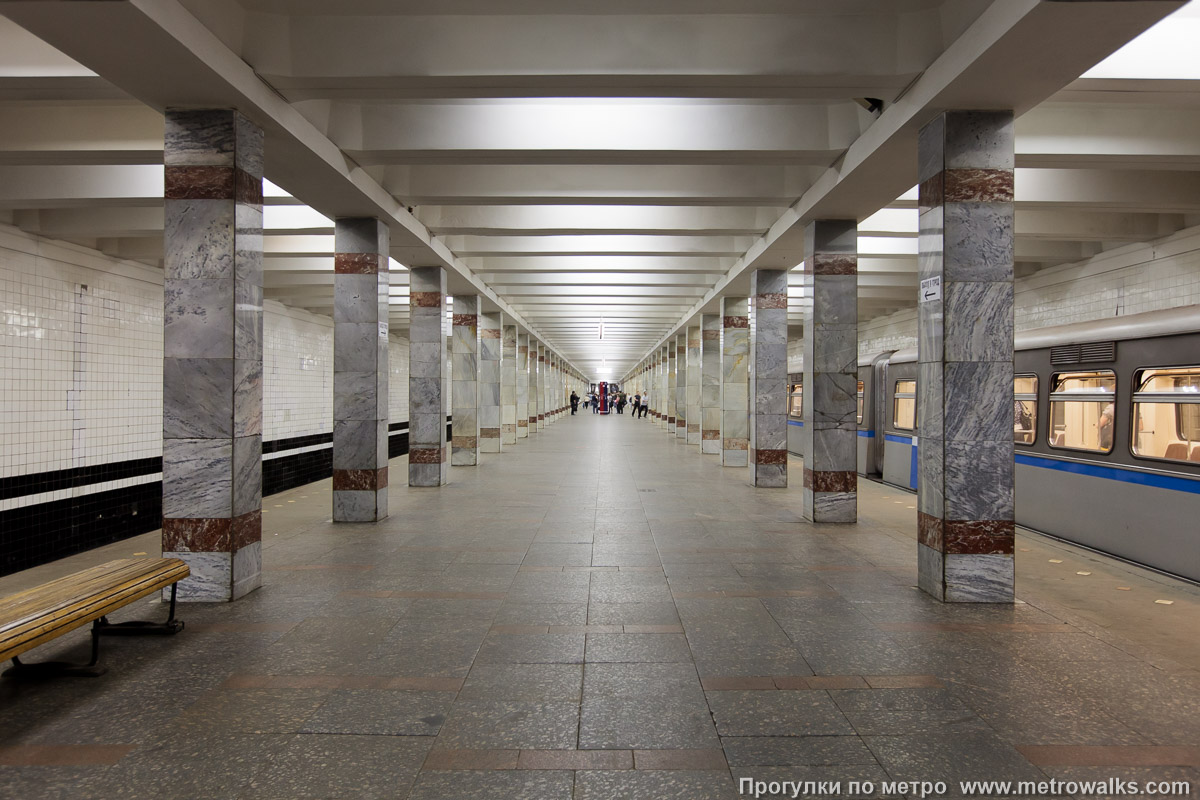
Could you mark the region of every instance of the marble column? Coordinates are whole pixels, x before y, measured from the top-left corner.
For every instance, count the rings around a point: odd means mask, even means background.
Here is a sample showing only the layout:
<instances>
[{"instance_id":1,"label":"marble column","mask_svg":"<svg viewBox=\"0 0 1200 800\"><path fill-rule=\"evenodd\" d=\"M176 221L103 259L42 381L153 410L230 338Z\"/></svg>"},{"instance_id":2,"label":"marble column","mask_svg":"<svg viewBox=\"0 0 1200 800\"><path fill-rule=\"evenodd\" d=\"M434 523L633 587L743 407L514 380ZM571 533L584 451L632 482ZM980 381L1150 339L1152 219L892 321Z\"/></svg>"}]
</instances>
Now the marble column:
<instances>
[{"instance_id":1,"label":"marble column","mask_svg":"<svg viewBox=\"0 0 1200 800\"><path fill-rule=\"evenodd\" d=\"M499 311L480 314L479 383L479 452L496 453L501 452L501 392L502 344L501 315Z\"/></svg>"},{"instance_id":2,"label":"marble column","mask_svg":"<svg viewBox=\"0 0 1200 800\"><path fill-rule=\"evenodd\" d=\"M667 359L665 347L660 347L657 354L657 365L656 369L654 393L656 397L656 421L659 427L665 428L667 420L666 408L667 392Z\"/></svg>"},{"instance_id":3,"label":"marble column","mask_svg":"<svg viewBox=\"0 0 1200 800\"><path fill-rule=\"evenodd\" d=\"M722 416L721 330L722 317L718 314L704 314L701 319L701 384L700 388L701 418L701 454L722 454L721 436Z\"/></svg>"},{"instance_id":4,"label":"marble column","mask_svg":"<svg viewBox=\"0 0 1200 800\"><path fill-rule=\"evenodd\" d=\"M545 366L544 347L535 340L531 340L530 358L533 362L531 372L531 389L533 393L533 399L531 403L531 428L536 431L541 431L545 428L544 415L544 392Z\"/></svg>"},{"instance_id":5,"label":"marble column","mask_svg":"<svg viewBox=\"0 0 1200 800\"><path fill-rule=\"evenodd\" d=\"M749 382L750 412L748 461L751 466L751 485L764 488L786 488L787 479L787 271L759 269L751 273L751 291Z\"/></svg>"},{"instance_id":6,"label":"marble column","mask_svg":"<svg viewBox=\"0 0 1200 800\"><path fill-rule=\"evenodd\" d=\"M517 439L528 438L530 424L530 370L529 347L530 338L528 334L517 333L516 391L517 403L516 411Z\"/></svg>"},{"instance_id":7,"label":"marble column","mask_svg":"<svg viewBox=\"0 0 1200 800\"><path fill-rule=\"evenodd\" d=\"M480 374L479 295L454 295L452 329L452 407L451 418L452 439L451 466L472 466L478 464L479 442L479 382Z\"/></svg>"},{"instance_id":8,"label":"marble column","mask_svg":"<svg viewBox=\"0 0 1200 800\"><path fill-rule=\"evenodd\" d=\"M446 293L446 273L442 267L412 267L410 271L410 335L409 392L409 486L443 486L447 481L448 469L446 415L446 381L447 339L445 333Z\"/></svg>"},{"instance_id":9,"label":"marble column","mask_svg":"<svg viewBox=\"0 0 1200 800\"><path fill-rule=\"evenodd\" d=\"M748 463L749 437L749 299L745 297L726 297L721 299L723 332L722 351L722 412L721 416L722 466L731 467L746 467Z\"/></svg>"},{"instance_id":10,"label":"marble column","mask_svg":"<svg viewBox=\"0 0 1200 800\"><path fill-rule=\"evenodd\" d=\"M334 388L333 429L333 522L373 522L388 516L388 369L389 231L386 225L375 218L348 218L335 221Z\"/></svg>"},{"instance_id":11,"label":"marble column","mask_svg":"<svg viewBox=\"0 0 1200 800\"><path fill-rule=\"evenodd\" d=\"M701 341L701 328L697 326L687 327L686 374L686 418L687 422L686 435L687 444L700 445L702 440L701 428L702 424L701 394L702 372Z\"/></svg>"},{"instance_id":12,"label":"marble column","mask_svg":"<svg viewBox=\"0 0 1200 800\"><path fill-rule=\"evenodd\" d=\"M501 415L501 435L502 445L515 445L518 436L517 413L517 341L518 337L516 325L504 325L502 331L501 382L500 393Z\"/></svg>"},{"instance_id":13,"label":"marble column","mask_svg":"<svg viewBox=\"0 0 1200 800\"><path fill-rule=\"evenodd\" d=\"M1013 186L1014 168L1013 114L1006 112L945 112L922 129L919 136L919 277L922 281L918 301L918 583L924 591L946 602L1014 602L1013 414L1014 268Z\"/></svg>"},{"instance_id":14,"label":"marble column","mask_svg":"<svg viewBox=\"0 0 1200 800\"><path fill-rule=\"evenodd\" d=\"M192 574L178 585L178 598L184 601L228 601L249 593L261 584L261 496L263 336L262 303L262 179L263 131L233 110L167 110L165 133L165 225L163 379L163 556L184 559Z\"/></svg>"},{"instance_id":15,"label":"marble column","mask_svg":"<svg viewBox=\"0 0 1200 800\"><path fill-rule=\"evenodd\" d=\"M687 432L687 338L686 331L674 337L674 352L676 356L675 406L676 416L676 422L675 431L676 437L682 439L686 442Z\"/></svg>"},{"instance_id":16,"label":"marble column","mask_svg":"<svg viewBox=\"0 0 1200 800\"><path fill-rule=\"evenodd\" d=\"M853 220L822 220L809 223L805 233L804 290L812 305L805 315L803 347L804 357L804 396L802 444L805 455L803 484L803 515L808 521L827 523L854 523L857 516L857 222Z\"/></svg>"},{"instance_id":17,"label":"marble column","mask_svg":"<svg viewBox=\"0 0 1200 800\"><path fill-rule=\"evenodd\" d=\"M677 384L678 378L677 347L673 336L666 345L666 383L665 387L666 395L666 429L668 434L674 435L676 427L678 413L677 408Z\"/></svg>"}]
</instances>

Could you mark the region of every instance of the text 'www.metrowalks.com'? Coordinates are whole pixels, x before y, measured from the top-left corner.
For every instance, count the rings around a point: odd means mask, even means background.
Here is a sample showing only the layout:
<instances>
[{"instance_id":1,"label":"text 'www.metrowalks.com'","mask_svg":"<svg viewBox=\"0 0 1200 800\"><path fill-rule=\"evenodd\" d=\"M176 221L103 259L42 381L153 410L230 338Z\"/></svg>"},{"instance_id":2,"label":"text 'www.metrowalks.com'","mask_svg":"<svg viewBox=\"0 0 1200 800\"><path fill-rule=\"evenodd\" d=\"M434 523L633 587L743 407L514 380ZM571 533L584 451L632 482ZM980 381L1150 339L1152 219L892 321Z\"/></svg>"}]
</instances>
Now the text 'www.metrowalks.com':
<instances>
[{"instance_id":1,"label":"text 'www.metrowalks.com'","mask_svg":"<svg viewBox=\"0 0 1200 800\"><path fill-rule=\"evenodd\" d=\"M1000 797L1052 797L1189 796L1193 790L1190 781L1136 781L1119 779L1062 781L1058 780L1034 781L959 781L952 784L942 781L894 781L890 782L854 781L766 781L742 776L738 781L738 791L741 796L757 798L872 797L898 797L927 798L947 795L953 786L959 796Z\"/></svg>"}]
</instances>

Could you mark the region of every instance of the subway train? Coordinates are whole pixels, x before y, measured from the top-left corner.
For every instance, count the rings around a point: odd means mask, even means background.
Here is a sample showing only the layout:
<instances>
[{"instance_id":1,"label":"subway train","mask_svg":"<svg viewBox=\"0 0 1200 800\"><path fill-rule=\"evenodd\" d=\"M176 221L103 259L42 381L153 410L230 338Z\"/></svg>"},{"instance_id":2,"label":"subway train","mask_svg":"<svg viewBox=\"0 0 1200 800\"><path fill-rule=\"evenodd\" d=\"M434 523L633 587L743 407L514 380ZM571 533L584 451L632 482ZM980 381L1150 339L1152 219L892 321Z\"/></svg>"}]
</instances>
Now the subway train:
<instances>
[{"instance_id":1,"label":"subway train","mask_svg":"<svg viewBox=\"0 0 1200 800\"><path fill-rule=\"evenodd\" d=\"M1015 509L1017 525L1200 583L1200 305L1106 319L1031 330L1016 334L1014 360ZM916 490L919 423L917 416L917 352L915 348L874 354L860 358L858 368L858 470L860 475L910 490ZM793 375L789 433L800 429L801 387ZM789 435L789 449L799 454L799 436Z\"/></svg>"}]
</instances>

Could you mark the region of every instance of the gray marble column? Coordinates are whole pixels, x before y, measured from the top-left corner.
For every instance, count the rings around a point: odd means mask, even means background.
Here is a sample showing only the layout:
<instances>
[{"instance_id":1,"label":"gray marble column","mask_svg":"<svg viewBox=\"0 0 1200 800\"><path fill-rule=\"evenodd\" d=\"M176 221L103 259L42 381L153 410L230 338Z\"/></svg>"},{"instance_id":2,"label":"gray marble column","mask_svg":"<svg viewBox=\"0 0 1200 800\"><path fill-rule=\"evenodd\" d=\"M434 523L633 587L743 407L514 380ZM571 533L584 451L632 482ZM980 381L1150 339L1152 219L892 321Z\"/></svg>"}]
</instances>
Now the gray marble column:
<instances>
[{"instance_id":1,"label":"gray marble column","mask_svg":"<svg viewBox=\"0 0 1200 800\"><path fill-rule=\"evenodd\" d=\"M701 383L700 392L701 414L701 453L720 455L722 451L721 435L722 417L721 328L723 318L718 314L704 314L701 319Z\"/></svg>"},{"instance_id":2,"label":"gray marble column","mask_svg":"<svg viewBox=\"0 0 1200 800\"><path fill-rule=\"evenodd\" d=\"M677 347L673 336L668 342L665 348L666 352L666 376L665 391L666 429L668 434L674 435L677 421L677 382L678 376Z\"/></svg>"},{"instance_id":3,"label":"gray marble column","mask_svg":"<svg viewBox=\"0 0 1200 800\"><path fill-rule=\"evenodd\" d=\"M338 522L372 522L388 516L388 361L389 231L385 224L374 218L338 219L335 224L334 389L333 474L333 521Z\"/></svg>"},{"instance_id":4,"label":"gray marble column","mask_svg":"<svg viewBox=\"0 0 1200 800\"><path fill-rule=\"evenodd\" d=\"M501 391L502 345L501 312L487 312L480 315L479 410L479 447L481 452L498 454L501 450Z\"/></svg>"},{"instance_id":5,"label":"gray marble column","mask_svg":"<svg viewBox=\"0 0 1200 800\"><path fill-rule=\"evenodd\" d=\"M261 497L263 336L262 303L262 181L263 131L232 110L167 110L165 133L165 233L163 404L163 556L184 559L192 575L179 584L178 597L184 601L228 601L247 594L261 584Z\"/></svg>"},{"instance_id":6,"label":"gray marble column","mask_svg":"<svg viewBox=\"0 0 1200 800\"><path fill-rule=\"evenodd\" d=\"M544 407L545 356L543 344L531 338L530 356L531 360L531 391L533 395L531 402L531 430L540 431L545 429Z\"/></svg>"},{"instance_id":7,"label":"gray marble column","mask_svg":"<svg viewBox=\"0 0 1200 800\"><path fill-rule=\"evenodd\" d=\"M946 112L920 131L918 166L920 184L918 336L919 361L918 384L918 581L923 590L946 602L1012 602L1014 598L1013 412L1014 270L1013 184L1014 170L1013 115L1007 112Z\"/></svg>"},{"instance_id":8,"label":"gray marble column","mask_svg":"<svg viewBox=\"0 0 1200 800\"><path fill-rule=\"evenodd\" d=\"M675 404L676 418L675 435L686 442L687 434L687 336L686 331L674 337L674 350L676 358Z\"/></svg>"},{"instance_id":9,"label":"gray marble column","mask_svg":"<svg viewBox=\"0 0 1200 800\"><path fill-rule=\"evenodd\" d=\"M479 442L479 379L480 375L479 342L479 295L454 295L452 322L452 419L451 466L472 466L478 464Z\"/></svg>"},{"instance_id":10,"label":"gray marble column","mask_svg":"<svg viewBox=\"0 0 1200 800\"><path fill-rule=\"evenodd\" d=\"M803 348L804 353L803 448L806 455L803 483L803 515L813 522L850 523L857 521L857 222L851 219L810 222L805 233L804 292L813 304L805 316Z\"/></svg>"},{"instance_id":11,"label":"gray marble column","mask_svg":"<svg viewBox=\"0 0 1200 800\"><path fill-rule=\"evenodd\" d=\"M656 376L655 394L657 398L657 407L658 411L657 420L659 427L666 428L667 424L668 372L668 360L665 346L659 348Z\"/></svg>"},{"instance_id":12,"label":"gray marble column","mask_svg":"<svg viewBox=\"0 0 1200 800\"><path fill-rule=\"evenodd\" d=\"M726 297L721 299L723 332L722 351L722 413L721 417L722 467L748 467L749 433L749 299L745 297Z\"/></svg>"},{"instance_id":13,"label":"gray marble column","mask_svg":"<svg viewBox=\"0 0 1200 800\"><path fill-rule=\"evenodd\" d=\"M787 481L787 272L783 270L760 270L751 273L751 294L749 380L750 414L748 462L751 466L751 485L764 488L786 488Z\"/></svg>"},{"instance_id":14,"label":"gray marble column","mask_svg":"<svg viewBox=\"0 0 1200 800\"><path fill-rule=\"evenodd\" d=\"M529 334L517 333L517 371L516 375L517 397L517 439L527 438L531 427L530 394L530 338Z\"/></svg>"},{"instance_id":15,"label":"gray marble column","mask_svg":"<svg viewBox=\"0 0 1200 800\"><path fill-rule=\"evenodd\" d=\"M701 330L700 326L687 327L686 376L686 417L687 421L686 442L691 445L700 445L702 440L702 412L701 399L702 367Z\"/></svg>"},{"instance_id":16,"label":"gray marble column","mask_svg":"<svg viewBox=\"0 0 1200 800\"><path fill-rule=\"evenodd\" d=\"M502 333L501 382L500 393L501 415L501 435L502 445L515 445L518 436L517 413L517 341L518 337L516 325L504 325Z\"/></svg>"},{"instance_id":17,"label":"gray marble column","mask_svg":"<svg viewBox=\"0 0 1200 800\"><path fill-rule=\"evenodd\" d=\"M448 468L446 418L447 399L446 388L447 340L445 332L446 294L446 273L442 267L413 267L410 271L410 316L409 413L409 486L441 486L447 482Z\"/></svg>"}]
</instances>

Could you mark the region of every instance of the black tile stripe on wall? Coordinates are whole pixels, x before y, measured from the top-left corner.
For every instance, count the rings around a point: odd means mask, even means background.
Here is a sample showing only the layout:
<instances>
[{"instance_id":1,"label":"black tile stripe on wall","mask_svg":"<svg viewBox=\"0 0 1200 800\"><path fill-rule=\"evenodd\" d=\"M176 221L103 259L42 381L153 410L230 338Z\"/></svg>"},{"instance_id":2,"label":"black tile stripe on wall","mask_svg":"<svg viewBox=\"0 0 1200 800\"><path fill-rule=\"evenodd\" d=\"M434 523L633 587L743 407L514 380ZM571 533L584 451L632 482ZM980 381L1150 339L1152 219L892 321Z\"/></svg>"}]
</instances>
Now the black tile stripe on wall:
<instances>
[{"instance_id":1,"label":"black tile stripe on wall","mask_svg":"<svg viewBox=\"0 0 1200 800\"><path fill-rule=\"evenodd\" d=\"M0 512L0 575L6 575L160 528L162 516L162 481L154 481ZM163 459L156 457L10 477L0 479L0 499L11 499L45 492L82 487L110 481L160 473ZM318 449L263 461L263 496L267 496L332 476L332 447ZM332 434L327 433L263 442L264 455L332 443ZM408 421L389 424L388 458L394 458L408 453Z\"/></svg>"}]
</instances>

